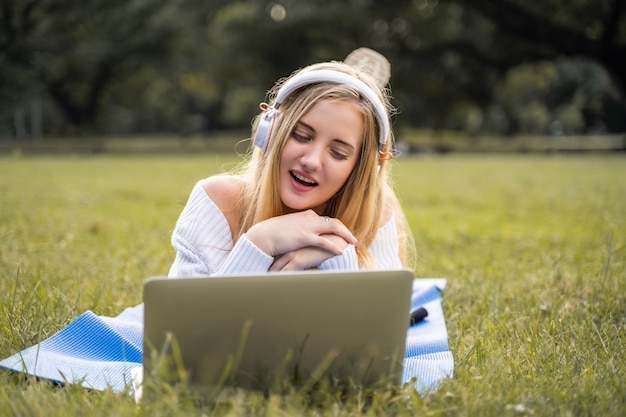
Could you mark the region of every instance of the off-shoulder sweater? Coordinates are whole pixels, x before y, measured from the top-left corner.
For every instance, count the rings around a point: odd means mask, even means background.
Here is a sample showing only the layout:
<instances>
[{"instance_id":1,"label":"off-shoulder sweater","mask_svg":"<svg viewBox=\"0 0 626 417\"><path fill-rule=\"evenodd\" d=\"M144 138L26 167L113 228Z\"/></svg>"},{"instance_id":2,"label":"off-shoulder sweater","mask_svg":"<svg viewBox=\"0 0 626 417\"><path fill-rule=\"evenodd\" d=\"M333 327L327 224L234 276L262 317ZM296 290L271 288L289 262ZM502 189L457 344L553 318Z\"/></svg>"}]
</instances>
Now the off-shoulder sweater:
<instances>
[{"instance_id":1,"label":"off-shoulder sweater","mask_svg":"<svg viewBox=\"0 0 626 417\"><path fill-rule=\"evenodd\" d=\"M234 243L229 225L224 214L205 192L200 181L193 189L173 231L171 242L177 254L168 274L169 277L221 276L267 272L274 261L273 257L265 253L246 237L245 233ZM398 253L397 233L393 217L378 230L369 250L375 264L375 269L396 269L402 266ZM320 270L359 270L355 246L350 244L342 254L329 258L319 265Z\"/></svg>"}]
</instances>

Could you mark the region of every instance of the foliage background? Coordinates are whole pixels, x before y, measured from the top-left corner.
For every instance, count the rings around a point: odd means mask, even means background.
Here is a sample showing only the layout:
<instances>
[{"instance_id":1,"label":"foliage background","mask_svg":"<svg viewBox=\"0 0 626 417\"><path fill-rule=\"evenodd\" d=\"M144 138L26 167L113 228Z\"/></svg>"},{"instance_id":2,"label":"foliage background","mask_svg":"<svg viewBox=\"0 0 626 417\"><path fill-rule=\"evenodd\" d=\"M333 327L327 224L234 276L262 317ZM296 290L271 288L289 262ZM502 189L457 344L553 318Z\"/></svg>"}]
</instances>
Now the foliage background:
<instances>
[{"instance_id":1,"label":"foliage background","mask_svg":"<svg viewBox=\"0 0 626 417\"><path fill-rule=\"evenodd\" d=\"M250 126L250 121L274 81L305 65L322 60L342 59L357 46L368 46L385 54L393 64L392 87L399 114L394 118L397 127L457 130L472 135L491 133L507 136L522 133L557 135L626 132L626 7L621 0L548 0L535 5L521 0L277 0L175 0L171 1L149 0L0 0L0 138L25 140L47 136L173 132L183 135Z\"/></svg>"}]
</instances>

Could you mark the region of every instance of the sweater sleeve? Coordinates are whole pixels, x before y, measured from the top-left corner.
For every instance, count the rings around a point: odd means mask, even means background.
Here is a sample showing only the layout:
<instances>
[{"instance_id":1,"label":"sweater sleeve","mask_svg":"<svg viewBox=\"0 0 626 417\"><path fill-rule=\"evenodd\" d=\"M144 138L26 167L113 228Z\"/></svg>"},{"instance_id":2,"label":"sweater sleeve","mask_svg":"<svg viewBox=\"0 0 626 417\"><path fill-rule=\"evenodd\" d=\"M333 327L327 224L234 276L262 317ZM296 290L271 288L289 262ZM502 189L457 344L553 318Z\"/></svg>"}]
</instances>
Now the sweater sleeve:
<instances>
[{"instance_id":1,"label":"sweater sleeve","mask_svg":"<svg viewBox=\"0 0 626 417\"><path fill-rule=\"evenodd\" d=\"M374 260L376 269L397 269L402 267L402 263L399 256L399 252L397 234L394 216L388 222L379 229L372 243L369 248L370 253ZM326 270L359 270L358 259L354 245L348 245L343 254L332 257L320 264L319 269Z\"/></svg>"},{"instance_id":2,"label":"sweater sleeve","mask_svg":"<svg viewBox=\"0 0 626 417\"><path fill-rule=\"evenodd\" d=\"M349 244L341 255L338 255L327 259L319 265L319 269L324 270L338 270L355 271L359 269L357 256L355 247L351 244Z\"/></svg>"},{"instance_id":3,"label":"sweater sleeve","mask_svg":"<svg viewBox=\"0 0 626 417\"><path fill-rule=\"evenodd\" d=\"M168 277L215 276L261 272L267 272L274 259L266 254L243 235L234 245L228 223L223 213L207 195L199 182L192 191L186 205L179 218L172 234L171 242L176 252L176 257L168 273Z\"/></svg>"}]
</instances>

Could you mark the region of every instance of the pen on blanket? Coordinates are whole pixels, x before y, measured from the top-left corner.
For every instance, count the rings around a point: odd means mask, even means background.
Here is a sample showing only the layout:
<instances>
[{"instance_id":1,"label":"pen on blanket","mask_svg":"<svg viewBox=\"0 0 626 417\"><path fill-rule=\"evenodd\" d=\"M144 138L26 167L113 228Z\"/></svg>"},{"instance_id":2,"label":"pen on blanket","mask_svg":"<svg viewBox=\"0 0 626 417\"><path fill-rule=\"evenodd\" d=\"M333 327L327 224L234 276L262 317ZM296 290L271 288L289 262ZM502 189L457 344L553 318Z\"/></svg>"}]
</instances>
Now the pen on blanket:
<instances>
[{"instance_id":1,"label":"pen on blanket","mask_svg":"<svg viewBox=\"0 0 626 417\"><path fill-rule=\"evenodd\" d=\"M410 325L413 325L424 320L428 315L428 313L426 309L422 307L420 307L416 309L411 311L410 316Z\"/></svg>"}]
</instances>

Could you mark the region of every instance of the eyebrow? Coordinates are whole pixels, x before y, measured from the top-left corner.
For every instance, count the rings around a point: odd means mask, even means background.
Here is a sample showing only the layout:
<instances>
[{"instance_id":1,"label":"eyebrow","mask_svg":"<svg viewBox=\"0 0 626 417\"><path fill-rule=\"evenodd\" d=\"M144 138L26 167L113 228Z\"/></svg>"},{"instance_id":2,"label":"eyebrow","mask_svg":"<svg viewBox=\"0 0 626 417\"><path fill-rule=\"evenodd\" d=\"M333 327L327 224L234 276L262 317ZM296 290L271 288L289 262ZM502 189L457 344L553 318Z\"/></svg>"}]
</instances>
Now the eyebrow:
<instances>
[{"instance_id":1,"label":"eyebrow","mask_svg":"<svg viewBox=\"0 0 626 417\"><path fill-rule=\"evenodd\" d=\"M341 144L353 150L356 148L351 144L343 140L338 138L334 138L333 141ZM316 132L314 128L306 123L301 121L297 121L296 128L300 125L314 133Z\"/></svg>"}]
</instances>

